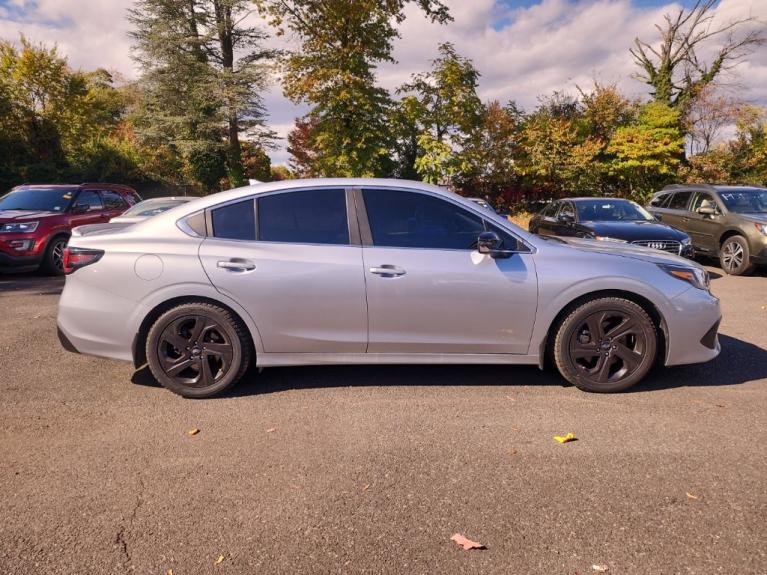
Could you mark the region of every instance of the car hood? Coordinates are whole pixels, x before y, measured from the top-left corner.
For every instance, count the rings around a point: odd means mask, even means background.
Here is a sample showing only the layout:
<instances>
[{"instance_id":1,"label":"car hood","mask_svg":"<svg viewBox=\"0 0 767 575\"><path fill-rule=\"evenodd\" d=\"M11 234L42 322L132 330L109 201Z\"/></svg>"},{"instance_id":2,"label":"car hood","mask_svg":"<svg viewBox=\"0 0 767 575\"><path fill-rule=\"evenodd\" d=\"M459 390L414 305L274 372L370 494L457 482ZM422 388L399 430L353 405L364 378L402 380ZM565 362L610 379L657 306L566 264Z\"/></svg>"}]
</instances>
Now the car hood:
<instances>
[{"instance_id":1,"label":"car hood","mask_svg":"<svg viewBox=\"0 0 767 575\"><path fill-rule=\"evenodd\" d=\"M4 223L18 221L37 220L41 218L60 216L63 212L31 210L0 210L0 222Z\"/></svg>"},{"instance_id":2,"label":"car hood","mask_svg":"<svg viewBox=\"0 0 767 575\"><path fill-rule=\"evenodd\" d=\"M76 227L72 229L72 237L80 237L115 232L130 226L132 222L117 222L111 223L88 224Z\"/></svg>"},{"instance_id":3,"label":"car hood","mask_svg":"<svg viewBox=\"0 0 767 575\"><path fill-rule=\"evenodd\" d=\"M632 244L602 240L592 240L579 238L561 237L562 242L568 246L579 250L606 254L611 255L627 257L658 264L675 264L690 267L694 266L703 269L700 265L688 259L666 252Z\"/></svg>"},{"instance_id":4,"label":"car hood","mask_svg":"<svg viewBox=\"0 0 767 575\"><path fill-rule=\"evenodd\" d=\"M595 235L607 237L612 237L625 240L629 242L645 240L672 240L679 241L688 237L686 233L659 222L634 221L614 222L585 221L578 223L580 227L585 228L590 231Z\"/></svg>"}]
</instances>

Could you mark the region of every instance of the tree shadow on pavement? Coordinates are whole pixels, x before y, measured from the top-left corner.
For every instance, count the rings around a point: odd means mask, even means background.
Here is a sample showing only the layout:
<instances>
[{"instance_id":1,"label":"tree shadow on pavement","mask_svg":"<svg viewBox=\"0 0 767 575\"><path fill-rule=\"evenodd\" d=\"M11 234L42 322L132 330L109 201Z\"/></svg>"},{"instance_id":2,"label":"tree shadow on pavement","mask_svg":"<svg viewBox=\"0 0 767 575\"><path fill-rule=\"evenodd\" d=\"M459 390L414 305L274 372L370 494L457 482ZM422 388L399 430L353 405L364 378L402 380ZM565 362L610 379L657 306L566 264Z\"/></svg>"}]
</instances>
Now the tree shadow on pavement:
<instances>
[{"instance_id":1,"label":"tree shadow on pavement","mask_svg":"<svg viewBox=\"0 0 767 575\"><path fill-rule=\"evenodd\" d=\"M0 296L5 292L16 292L25 291L37 293L37 295L58 295L62 292L64 284L64 277L42 276L35 274L0 274Z\"/></svg>"},{"instance_id":2,"label":"tree shadow on pavement","mask_svg":"<svg viewBox=\"0 0 767 575\"><path fill-rule=\"evenodd\" d=\"M240 383L219 397L239 397L282 392L290 390L346 387L431 386L435 387L458 386L478 387L523 385L528 386L555 385L565 387L571 386L553 369L542 371L535 366L483 365L379 365L375 366L311 366L266 368L260 374L257 368L251 368ZM767 378L767 351L753 344L720 334L722 352L716 360L702 364L658 369L628 392L643 392L682 387L729 386ZM146 366L133 374L132 382L138 385L159 387Z\"/></svg>"}]
</instances>

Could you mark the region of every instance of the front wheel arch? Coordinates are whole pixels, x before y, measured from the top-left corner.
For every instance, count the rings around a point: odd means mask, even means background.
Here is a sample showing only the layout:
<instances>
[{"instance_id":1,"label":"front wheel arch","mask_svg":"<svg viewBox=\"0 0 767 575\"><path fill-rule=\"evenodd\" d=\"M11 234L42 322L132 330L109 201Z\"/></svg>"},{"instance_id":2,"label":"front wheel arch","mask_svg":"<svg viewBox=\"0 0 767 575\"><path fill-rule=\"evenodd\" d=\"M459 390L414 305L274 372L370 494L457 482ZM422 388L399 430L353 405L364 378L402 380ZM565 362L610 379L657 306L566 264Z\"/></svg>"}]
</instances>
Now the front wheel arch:
<instances>
[{"instance_id":1,"label":"front wheel arch","mask_svg":"<svg viewBox=\"0 0 767 575\"><path fill-rule=\"evenodd\" d=\"M247 328L247 323L237 311L219 300L202 296L181 296L164 301L156 306L144 317L134 338L132 344L132 355L134 368L138 369L147 363L146 352L145 352L147 336L151 327L159 317L167 311L182 304L204 303L220 307L224 309L230 313ZM253 334L250 334L251 357L256 358L256 349L253 338Z\"/></svg>"},{"instance_id":2,"label":"front wheel arch","mask_svg":"<svg viewBox=\"0 0 767 575\"><path fill-rule=\"evenodd\" d=\"M549 326L544 339L541 343L539 351L539 365L541 369L553 365L553 348L556 334L565 318L576 308L588 301L595 299L616 297L625 299L637 304L648 314L655 325L658 337L658 350L663 352L657 354L657 365L665 364L668 352L668 344L667 325L664 317L655 305L648 299L633 292L622 290L599 290L580 295L565 305L555 317Z\"/></svg>"}]
</instances>

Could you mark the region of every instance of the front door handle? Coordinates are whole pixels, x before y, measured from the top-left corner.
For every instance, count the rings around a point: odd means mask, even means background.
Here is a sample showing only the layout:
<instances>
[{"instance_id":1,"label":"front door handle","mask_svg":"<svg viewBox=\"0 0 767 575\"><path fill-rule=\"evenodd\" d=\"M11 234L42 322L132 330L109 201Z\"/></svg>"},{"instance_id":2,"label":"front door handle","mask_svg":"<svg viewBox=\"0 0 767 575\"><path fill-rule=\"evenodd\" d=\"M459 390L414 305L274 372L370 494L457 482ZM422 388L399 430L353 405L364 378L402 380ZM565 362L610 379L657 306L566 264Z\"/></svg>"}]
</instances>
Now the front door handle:
<instances>
[{"instance_id":1,"label":"front door handle","mask_svg":"<svg viewBox=\"0 0 767 575\"><path fill-rule=\"evenodd\" d=\"M389 278L402 276L406 274L406 272L404 269L393 265L385 264L383 265L369 268L370 273L378 275Z\"/></svg>"},{"instance_id":2,"label":"front door handle","mask_svg":"<svg viewBox=\"0 0 767 575\"><path fill-rule=\"evenodd\" d=\"M227 261L217 261L217 267L231 271L240 272L255 270L256 266L252 262L244 261L234 261L231 260Z\"/></svg>"}]
</instances>

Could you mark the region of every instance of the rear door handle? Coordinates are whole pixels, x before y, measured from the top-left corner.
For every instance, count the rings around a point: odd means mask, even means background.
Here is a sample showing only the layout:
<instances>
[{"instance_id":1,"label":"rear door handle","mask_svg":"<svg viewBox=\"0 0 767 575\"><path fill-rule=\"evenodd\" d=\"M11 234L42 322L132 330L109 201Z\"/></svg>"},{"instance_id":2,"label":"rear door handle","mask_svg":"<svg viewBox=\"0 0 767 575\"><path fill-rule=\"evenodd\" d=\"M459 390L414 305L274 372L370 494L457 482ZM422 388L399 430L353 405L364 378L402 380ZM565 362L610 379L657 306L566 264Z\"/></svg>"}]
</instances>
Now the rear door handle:
<instances>
[{"instance_id":1,"label":"rear door handle","mask_svg":"<svg viewBox=\"0 0 767 575\"><path fill-rule=\"evenodd\" d=\"M228 261L217 261L217 267L231 271L240 272L255 270L256 266L252 262L244 261Z\"/></svg>"},{"instance_id":2,"label":"rear door handle","mask_svg":"<svg viewBox=\"0 0 767 575\"><path fill-rule=\"evenodd\" d=\"M383 277L398 277L406 274L406 271L404 269L393 265L385 264L383 265L369 268L370 273L382 276Z\"/></svg>"}]
</instances>

